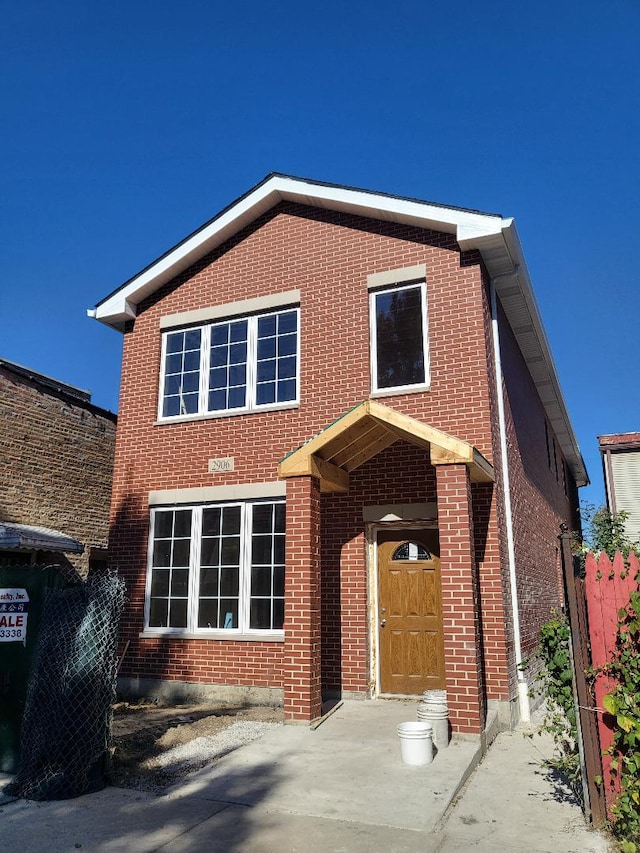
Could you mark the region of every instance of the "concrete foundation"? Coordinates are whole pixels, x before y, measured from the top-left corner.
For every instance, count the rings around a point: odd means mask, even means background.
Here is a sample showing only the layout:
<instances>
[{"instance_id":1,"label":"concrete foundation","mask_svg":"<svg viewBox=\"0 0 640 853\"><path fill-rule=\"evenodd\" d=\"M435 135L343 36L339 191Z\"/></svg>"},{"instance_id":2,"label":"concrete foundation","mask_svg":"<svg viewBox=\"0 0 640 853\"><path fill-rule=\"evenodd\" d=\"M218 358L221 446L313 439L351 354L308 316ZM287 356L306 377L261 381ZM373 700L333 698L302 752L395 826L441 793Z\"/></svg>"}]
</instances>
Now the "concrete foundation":
<instances>
[{"instance_id":1,"label":"concrete foundation","mask_svg":"<svg viewBox=\"0 0 640 853\"><path fill-rule=\"evenodd\" d=\"M182 704L187 703L202 704L221 702L245 706L283 707L283 690L278 688L266 688L251 686L192 683L182 681L141 678L118 678L118 695L125 700L149 699L163 705Z\"/></svg>"},{"instance_id":2,"label":"concrete foundation","mask_svg":"<svg viewBox=\"0 0 640 853\"><path fill-rule=\"evenodd\" d=\"M518 697L508 700L488 700L487 705L488 714L493 711L497 718L498 731L512 730L517 726L520 721L520 713Z\"/></svg>"}]
</instances>

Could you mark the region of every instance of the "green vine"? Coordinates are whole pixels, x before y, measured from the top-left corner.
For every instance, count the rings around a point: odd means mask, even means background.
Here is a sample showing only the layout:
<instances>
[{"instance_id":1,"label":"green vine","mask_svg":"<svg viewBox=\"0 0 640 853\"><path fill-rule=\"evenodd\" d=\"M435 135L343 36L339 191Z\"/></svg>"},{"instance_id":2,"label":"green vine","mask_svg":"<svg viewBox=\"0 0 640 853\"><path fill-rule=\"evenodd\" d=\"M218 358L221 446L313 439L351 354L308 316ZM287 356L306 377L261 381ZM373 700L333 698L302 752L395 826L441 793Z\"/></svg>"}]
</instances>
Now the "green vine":
<instances>
[{"instance_id":1,"label":"green vine","mask_svg":"<svg viewBox=\"0 0 640 853\"><path fill-rule=\"evenodd\" d=\"M566 616L554 610L551 617L541 628L535 658L542 665L533 686L533 694L545 698L545 714L540 730L551 735L554 741L554 756L546 763L563 776L580 802L583 798L580 763L577 741L576 712L573 693L573 679L569 647L570 639L570 629ZM525 668L531 668L533 660L525 663Z\"/></svg>"},{"instance_id":2,"label":"green vine","mask_svg":"<svg viewBox=\"0 0 640 853\"><path fill-rule=\"evenodd\" d=\"M583 566L588 553L593 553L596 557L604 551L611 560L619 550L626 558L631 550L638 553L637 544L631 542L626 531L626 524L629 514L625 511L613 513L605 506L597 507L591 503L582 502L580 512L582 531L574 533L573 552L578 555Z\"/></svg>"},{"instance_id":3,"label":"green vine","mask_svg":"<svg viewBox=\"0 0 640 853\"><path fill-rule=\"evenodd\" d=\"M616 647L612 660L600 669L601 673L611 676L616 682L615 689L603 698L604 709L614 718L613 742L609 752L612 756L611 771L619 783L620 791L612 808L612 832L619 841L622 853L638 853L640 849L640 591L631 592L629 604L618 612ZM626 530L627 512L612 513L606 506L597 508L588 504L582 504L581 515L585 538L576 539L574 549L583 563L590 551L597 557L604 552L612 561L618 550L624 556L627 570L630 552L640 556L640 546L629 538Z\"/></svg>"},{"instance_id":4,"label":"green vine","mask_svg":"<svg viewBox=\"0 0 640 853\"><path fill-rule=\"evenodd\" d=\"M611 771L620 784L620 792L611 810L613 818L612 831L620 841L622 853L636 853L640 848L640 590L631 592L629 604L618 612L618 629L615 655L602 671L616 679L616 687L603 699L604 709L614 717L613 742L609 751L612 756Z\"/></svg>"}]
</instances>

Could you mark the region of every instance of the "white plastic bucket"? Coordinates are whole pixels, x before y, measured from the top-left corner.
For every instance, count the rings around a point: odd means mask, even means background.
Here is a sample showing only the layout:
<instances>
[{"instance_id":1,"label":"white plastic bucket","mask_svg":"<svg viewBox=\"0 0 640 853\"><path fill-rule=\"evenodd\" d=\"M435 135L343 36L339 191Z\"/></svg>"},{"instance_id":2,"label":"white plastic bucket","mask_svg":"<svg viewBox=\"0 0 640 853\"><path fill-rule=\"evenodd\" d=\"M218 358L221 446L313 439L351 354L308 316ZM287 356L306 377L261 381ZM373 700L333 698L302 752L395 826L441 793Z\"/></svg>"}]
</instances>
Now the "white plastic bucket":
<instances>
[{"instance_id":1,"label":"white plastic bucket","mask_svg":"<svg viewBox=\"0 0 640 853\"><path fill-rule=\"evenodd\" d=\"M409 721L397 725L397 732L400 739L401 757L403 764L417 766L429 764L433 759L433 751L432 728L430 723Z\"/></svg>"},{"instance_id":2,"label":"white plastic bucket","mask_svg":"<svg viewBox=\"0 0 640 853\"><path fill-rule=\"evenodd\" d=\"M432 733L433 741L437 749L442 749L448 747L449 743L449 728L448 709L446 705L437 705L429 703L422 703L418 706L417 713L418 721L429 724L432 728Z\"/></svg>"},{"instance_id":3,"label":"white plastic bucket","mask_svg":"<svg viewBox=\"0 0 640 853\"><path fill-rule=\"evenodd\" d=\"M418 718L428 722L431 718L436 719L448 718L448 709L446 706L436 705L425 703L420 703L418 706Z\"/></svg>"},{"instance_id":4,"label":"white plastic bucket","mask_svg":"<svg viewBox=\"0 0 640 853\"><path fill-rule=\"evenodd\" d=\"M442 689L430 689L423 692L423 702L443 704L446 705L447 701L447 697L446 690Z\"/></svg>"},{"instance_id":5,"label":"white plastic bucket","mask_svg":"<svg viewBox=\"0 0 640 853\"><path fill-rule=\"evenodd\" d=\"M439 716L443 714L448 716L448 708L446 704L437 703L431 702L421 702L418 707L433 713L435 716Z\"/></svg>"}]
</instances>

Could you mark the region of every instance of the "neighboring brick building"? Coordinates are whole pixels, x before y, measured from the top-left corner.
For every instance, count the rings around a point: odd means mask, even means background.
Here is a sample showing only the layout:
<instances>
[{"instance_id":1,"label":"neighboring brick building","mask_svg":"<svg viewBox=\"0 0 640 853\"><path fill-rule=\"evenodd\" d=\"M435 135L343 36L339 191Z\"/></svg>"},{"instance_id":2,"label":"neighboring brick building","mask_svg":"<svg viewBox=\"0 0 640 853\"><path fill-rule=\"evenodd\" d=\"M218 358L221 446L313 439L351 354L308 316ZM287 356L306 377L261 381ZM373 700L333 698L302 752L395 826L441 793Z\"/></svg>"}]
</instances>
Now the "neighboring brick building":
<instances>
[{"instance_id":1,"label":"neighboring brick building","mask_svg":"<svg viewBox=\"0 0 640 853\"><path fill-rule=\"evenodd\" d=\"M90 567L99 570L106 562L116 425L116 416L92 404L89 393L0 358L0 456L2 460L0 479L0 564L9 565L31 562L69 564L82 576L87 576Z\"/></svg>"},{"instance_id":2,"label":"neighboring brick building","mask_svg":"<svg viewBox=\"0 0 640 853\"><path fill-rule=\"evenodd\" d=\"M130 603L122 625L127 648L121 671L129 688L189 694L223 691L261 698L282 697L288 720L318 718L323 698L417 695L427 688L446 688L454 731L480 733L491 707L507 722L528 711L527 686L517 664L534 650L539 626L562 600L557 538L560 523L577 524L577 488L588 479L563 400L512 219L279 175L272 175L98 304L89 315L125 333L110 542L114 564L126 579Z\"/></svg>"},{"instance_id":3,"label":"neighboring brick building","mask_svg":"<svg viewBox=\"0 0 640 853\"><path fill-rule=\"evenodd\" d=\"M626 534L633 543L640 543L640 432L602 435L598 437L600 451L602 456L607 505L611 512L617 513L623 511L628 514L625 524Z\"/></svg>"}]
</instances>

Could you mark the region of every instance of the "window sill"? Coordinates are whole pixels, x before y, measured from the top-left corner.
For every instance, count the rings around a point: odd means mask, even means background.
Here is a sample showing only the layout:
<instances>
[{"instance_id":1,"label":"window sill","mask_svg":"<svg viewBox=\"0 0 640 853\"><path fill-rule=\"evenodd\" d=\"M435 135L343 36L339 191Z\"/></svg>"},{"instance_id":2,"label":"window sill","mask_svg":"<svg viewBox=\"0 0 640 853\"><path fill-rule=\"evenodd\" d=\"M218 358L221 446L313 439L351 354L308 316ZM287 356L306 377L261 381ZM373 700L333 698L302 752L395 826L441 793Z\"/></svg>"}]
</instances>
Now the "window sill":
<instances>
[{"instance_id":1,"label":"window sill","mask_svg":"<svg viewBox=\"0 0 640 853\"><path fill-rule=\"evenodd\" d=\"M369 394L371 399L394 396L401 396L426 392L430 390L430 383L418 386L409 386L385 389L373 391Z\"/></svg>"},{"instance_id":2,"label":"window sill","mask_svg":"<svg viewBox=\"0 0 640 853\"><path fill-rule=\"evenodd\" d=\"M204 640L255 642L272 642L283 643L285 638L284 631L280 631L257 633L235 633L224 631L209 631L195 632L146 629L139 634L140 639L165 639L188 640L193 639Z\"/></svg>"},{"instance_id":3,"label":"window sill","mask_svg":"<svg viewBox=\"0 0 640 853\"><path fill-rule=\"evenodd\" d=\"M241 417L269 412L277 412L295 409L299 408L300 404L298 401L275 406L267 406L251 409L241 409L218 412L209 412L201 414L186 415L169 418L158 419L154 422L153 426L164 426L179 423L208 420L232 417Z\"/></svg>"}]
</instances>

